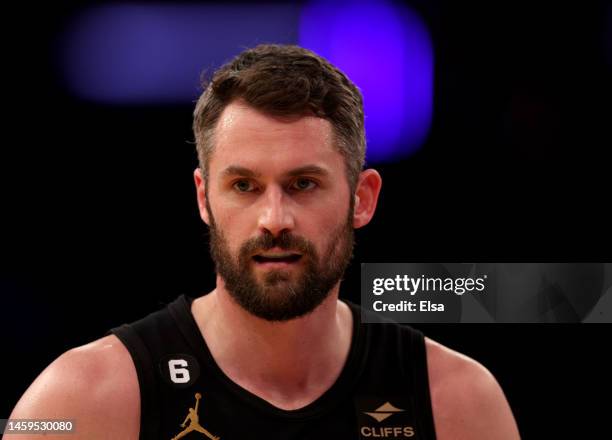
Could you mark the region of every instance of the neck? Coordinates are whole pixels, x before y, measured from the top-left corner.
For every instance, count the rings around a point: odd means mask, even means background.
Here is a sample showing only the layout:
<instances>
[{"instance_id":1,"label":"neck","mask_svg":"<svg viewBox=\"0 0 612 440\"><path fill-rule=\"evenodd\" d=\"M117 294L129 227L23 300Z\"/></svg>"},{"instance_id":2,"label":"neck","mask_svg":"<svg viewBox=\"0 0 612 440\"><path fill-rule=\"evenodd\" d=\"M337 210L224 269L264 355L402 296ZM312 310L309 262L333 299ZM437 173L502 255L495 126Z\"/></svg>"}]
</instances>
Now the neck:
<instances>
[{"instance_id":1,"label":"neck","mask_svg":"<svg viewBox=\"0 0 612 440\"><path fill-rule=\"evenodd\" d=\"M347 306L338 301L339 282L332 290L326 299L312 312L305 316L283 322L270 322L252 315L235 302L226 289L222 279L218 276L216 289L209 294L194 301L192 311L207 344L216 362L224 373L236 383L268 400L274 400L281 406L292 407L318 397L338 378L348 354L352 333L352 315Z\"/></svg>"}]
</instances>

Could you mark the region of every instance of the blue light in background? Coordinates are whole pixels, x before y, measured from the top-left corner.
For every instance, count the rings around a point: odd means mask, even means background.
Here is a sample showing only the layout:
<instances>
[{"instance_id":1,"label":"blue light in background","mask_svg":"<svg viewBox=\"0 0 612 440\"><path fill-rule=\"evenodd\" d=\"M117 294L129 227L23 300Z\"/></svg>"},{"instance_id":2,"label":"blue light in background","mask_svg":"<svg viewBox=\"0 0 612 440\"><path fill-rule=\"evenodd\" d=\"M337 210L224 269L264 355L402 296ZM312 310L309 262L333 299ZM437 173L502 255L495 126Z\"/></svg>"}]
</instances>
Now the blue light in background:
<instances>
[{"instance_id":1,"label":"blue light in background","mask_svg":"<svg viewBox=\"0 0 612 440\"><path fill-rule=\"evenodd\" d=\"M111 104L166 104L192 102L199 94L199 76L203 69L213 70L236 55L243 49L261 43L296 43L300 9L294 5L272 4L235 5L119 4L91 8L78 15L65 33L63 43L63 69L67 87L80 98Z\"/></svg>"},{"instance_id":2,"label":"blue light in background","mask_svg":"<svg viewBox=\"0 0 612 440\"><path fill-rule=\"evenodd\" d=\"M205 69L212 71L247 47L266 42L277 43L297 43L325 57L345 71L363 92L368 144L368 163L388 162L408 156L424 143L431 124L433 100L433 50L427 27L418 15L406 7L383 0L341 1L314 0L299 6L283 4L119 4L93 7L76 16L64 35L63 44L63 72L67 87L79 98L114 105L192 103L199 94L199 74Z\"/></svg>"},{"instance_id":3,"label":"blue light in background","mask_svg":"<svg viewBox=\"0 0 612 440\"><path fill-rule=\"evenodd\" d=\"M368 144L367 160L371 163L386 162L408 156L422 145L427 135L431 124L433 103L433 48L427 27L419 16L406 7L379 0L354 2L342 1L314 1L306 4L302 10L300 25L300 44L327 58L345 72L360 88L364 96L364 106Z\"/></svg>"}]
</instances>

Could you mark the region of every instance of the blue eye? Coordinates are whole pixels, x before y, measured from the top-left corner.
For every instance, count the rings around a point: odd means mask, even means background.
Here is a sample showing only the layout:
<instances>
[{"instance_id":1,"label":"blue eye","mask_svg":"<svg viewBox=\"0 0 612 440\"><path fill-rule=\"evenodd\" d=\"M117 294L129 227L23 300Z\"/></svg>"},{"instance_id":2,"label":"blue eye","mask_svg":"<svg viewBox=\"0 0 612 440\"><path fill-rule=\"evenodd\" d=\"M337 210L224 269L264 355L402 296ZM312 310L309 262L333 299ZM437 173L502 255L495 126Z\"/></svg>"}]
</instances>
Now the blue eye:
<instances>
[{"instance_id":1,"label":"blue eye","mask_svg":"<svg viewBox=\"0 0 612 440\"><path fill-rule=\"evenodd\" d=\"M240 192L248 192L252 191L252 187L251 183L247 180L239 180L233 184L233 187Z\"/></svg>"},{"instance_id":2,"label":"blue eye","mask_svg":"<svg viewBox=\"0 0 612 440\"><path fill-rule=\"evenodd\" d=\"M313 188L317 185L312 180L304 178L300 178L295 181L293 185L293 188L301 191L305 191Z\"/></svg>"}]
</instances>

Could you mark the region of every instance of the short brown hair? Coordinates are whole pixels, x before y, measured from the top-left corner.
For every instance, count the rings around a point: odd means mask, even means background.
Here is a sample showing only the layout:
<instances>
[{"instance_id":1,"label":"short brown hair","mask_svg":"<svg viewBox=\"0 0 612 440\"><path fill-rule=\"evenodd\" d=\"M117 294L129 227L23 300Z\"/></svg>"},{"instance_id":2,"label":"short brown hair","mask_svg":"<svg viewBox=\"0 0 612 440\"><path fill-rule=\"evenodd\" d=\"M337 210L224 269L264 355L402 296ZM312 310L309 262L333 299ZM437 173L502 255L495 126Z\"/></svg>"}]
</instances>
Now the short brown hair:
<instances>
[{"instance_id":1,"label":"short brown hair","mask_svg":"<svg viewBox=\"0 0 612 440\"><path fill-rule=\"evenodd\" d=\"M213 150L214 129L223 110L232 101L240 99L259 111L275 116L299 116L311 114L328 120L333 127L336 147L345 159L347 176L350 188L354 192L358 177L364 165L366 147L362 96L359 90L341 71L326 60L309 50L293 45L281 45L263 44L244 51L216 71L210 82L204 81L202 85L204 90L197 103L194 113L193 127L200 166L204 177L208 178L208 162Z\"/></svg>"}]
</instances>

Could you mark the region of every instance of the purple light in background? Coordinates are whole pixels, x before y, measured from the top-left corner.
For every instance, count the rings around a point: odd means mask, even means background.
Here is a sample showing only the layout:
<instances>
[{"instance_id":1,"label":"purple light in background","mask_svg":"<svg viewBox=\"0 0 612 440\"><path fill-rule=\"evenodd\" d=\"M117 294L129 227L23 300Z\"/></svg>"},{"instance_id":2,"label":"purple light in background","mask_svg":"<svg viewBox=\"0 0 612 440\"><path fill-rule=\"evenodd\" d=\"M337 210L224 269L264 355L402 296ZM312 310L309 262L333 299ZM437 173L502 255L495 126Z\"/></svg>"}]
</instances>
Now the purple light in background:
<instances>
[{"instance_id":1,"label":"purple light in background","mask_svg":"<svg viewBox=\"0 0 612 440\"><path fill-rule=\"evenodd\" d=\"M381 0L356 2L319 0L310 2L303 6L300 23L300 44L327 58L345 72L363 93L367 137L368 143L367 158L370 163L393 161L407 156L419 148L425 140L431 124L433 101L433 48L427 27L419 16L406 7Z\"/></svg>"},{"instance_id":2,"label":"purple light in background","mask_svg":"<svg viewBox=\"0 0 612 440\"><path fill-rule=\"evenodd\" d=\"M279 4L228 5L206 4L165 5L159 4L126 4L95 7L87 10L76 17L64 36L63 45L63 72L67 87L80 98L112 104L148 104L192 102L199 94L199 75L205 69L213 70L239 53L242 49L266 42L293 43L297 41L299 10L296 6Z\"/></svg>"}]
</instances>

